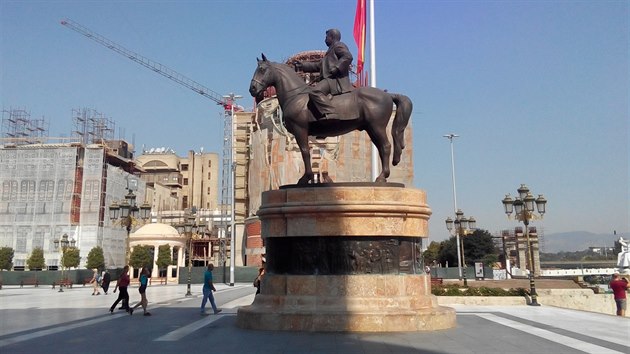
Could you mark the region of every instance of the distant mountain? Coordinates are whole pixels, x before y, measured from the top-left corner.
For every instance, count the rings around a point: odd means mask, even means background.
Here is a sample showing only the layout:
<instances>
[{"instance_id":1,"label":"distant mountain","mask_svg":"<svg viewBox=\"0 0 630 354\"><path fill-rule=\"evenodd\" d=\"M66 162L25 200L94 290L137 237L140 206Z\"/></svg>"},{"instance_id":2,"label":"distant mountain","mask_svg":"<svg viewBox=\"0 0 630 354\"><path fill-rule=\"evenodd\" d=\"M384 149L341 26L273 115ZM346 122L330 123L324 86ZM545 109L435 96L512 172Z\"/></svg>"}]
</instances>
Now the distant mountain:
<instances>
[{"instance_id":1,"label":"distant mountain","mask_svg":"<svg viewBox=\"0 0 630 354\"><path fill-rule=\"evenodd\" d=\"M546 253L571 252L587 250L590 247L614 247L614 243L622 235L624 239L628 238L627 233L618 233L617 235L609 234L598 234L582 231L575 231L573 232L569 232L549 234L544 234L544 245L542 251Z\"/></svg>"}]
</instances>

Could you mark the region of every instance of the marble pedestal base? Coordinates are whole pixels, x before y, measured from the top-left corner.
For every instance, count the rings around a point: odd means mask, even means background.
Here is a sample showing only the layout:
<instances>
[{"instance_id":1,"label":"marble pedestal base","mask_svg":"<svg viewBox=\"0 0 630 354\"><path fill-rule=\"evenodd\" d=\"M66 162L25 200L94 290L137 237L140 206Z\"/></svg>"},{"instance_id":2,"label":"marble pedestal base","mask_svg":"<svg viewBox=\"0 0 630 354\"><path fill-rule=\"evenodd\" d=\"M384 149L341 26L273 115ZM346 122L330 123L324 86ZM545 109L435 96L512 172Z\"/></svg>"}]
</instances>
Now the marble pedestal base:
<instances>
[{"instance_id":1,"label":"marble pedestal base","mask_svg":"<svg viewBox=\"0 0 630 354\"><path fill-rule=\"evenodd\" d=\"M436 297L432 295L430 277L424 273L421 256L422 239L428 237L428 221L431 213L424 191L395 184L344 183L285 188L263 192L261 205L257 213L261 221L261 229L267 252L266 274L261 284L261 293L257 295L252 305L238 308L237 326L241 328L265 330L341 332L375 332L430 331L456 327L455 309L438 306Z\"/></svg>"},{"instance_id":2,"label":"marble pedestal base","mask_svg":"<svg viewBox=\"0 0 630 354\"><path fill-rule=\"evenodd\" d=\"M430 294L430 277L426 275L355 275L339 276L269 275L265 280L261 294L257 295L252 305L238 308L237 326L244 329L298 331L349 332L388 332L411 331L431 331L456 327L456 318L454 309L437 305L436 297Z\"/></svg>"}]
</instances>

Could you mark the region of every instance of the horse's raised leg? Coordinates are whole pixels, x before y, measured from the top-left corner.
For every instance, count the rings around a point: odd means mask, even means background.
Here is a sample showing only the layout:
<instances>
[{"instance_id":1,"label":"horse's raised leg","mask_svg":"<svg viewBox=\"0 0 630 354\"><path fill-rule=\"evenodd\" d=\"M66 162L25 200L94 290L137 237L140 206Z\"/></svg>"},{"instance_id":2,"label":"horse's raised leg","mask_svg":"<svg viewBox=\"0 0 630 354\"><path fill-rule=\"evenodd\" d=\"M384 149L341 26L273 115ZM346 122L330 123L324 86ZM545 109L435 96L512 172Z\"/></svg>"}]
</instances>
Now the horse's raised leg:
<instances>
[{"instance_id":1,"label":"horse's raised leg","mask_svg":"<svg viewBox=\"0 0 630 354\"><path fill-rule=\"evenodd\" d=\"M297 185L305 185L312 181L313 181L314 175L312 170L311 161L310 151L307 132L305 131L294 134L295 138L300 150L305 168L305 172L303 176L298 180Z\"/></svg>"},{"instance_id":2,"label":"horse's raised leg","mask_svg":"<svg viewBox=\"0 0 630 354\"><path fill-rule=\"evenodd\" d=\"M381 162L381 172L374 182L385 183L390 174L390 166L389 162L391 151L391 145L387 137L386 132L386 126L378 127L377 125L376 127L372 126L372 127L366 129L366 131L370 137L373 143L378 149L379 155Z\"/></svg>"}]
</instances>

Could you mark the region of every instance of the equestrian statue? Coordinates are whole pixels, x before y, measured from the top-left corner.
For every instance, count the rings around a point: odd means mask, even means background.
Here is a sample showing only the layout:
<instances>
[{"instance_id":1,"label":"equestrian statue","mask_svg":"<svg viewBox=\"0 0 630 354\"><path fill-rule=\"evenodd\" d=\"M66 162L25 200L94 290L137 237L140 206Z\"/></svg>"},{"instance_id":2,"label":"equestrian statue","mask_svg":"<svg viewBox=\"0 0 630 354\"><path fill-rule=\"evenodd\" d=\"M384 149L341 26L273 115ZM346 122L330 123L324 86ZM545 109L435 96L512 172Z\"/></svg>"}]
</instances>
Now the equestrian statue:
<instances>
[{"instance_id":1,"label":"equestrian statue","mask_svg":"<svg viewBox=\"0 0 630 354\"><path fill-rule=\"evenodd\" d=\"M339 60L347 52L347 47L339 41L340 37L338 30L327 30L326 35L326 43L330 49L319 63L295 62L295 69L285 64L269 61L262 53L262 59L257 59L258 64L250 84L249 93L257 99L261 99L265 89L271 86L275 87L278 101L283 113L285 127L295 138L300 150L305 169L304 175L298 180L298 186L314 182L314 175L312 170L308 136L325 137L342 135L357 130L365 130L378 150L381 163L381 172L374 182L385 183L390 174L391 145L385 132L395 104L396 110L391 131L394 150L392 162L394 166L398 164L405 145L404 132L412 113L412 102L406 95L389 93L379 89L370 87L353 88L349 83L348 70L352 57ZM320 71L320 82L314 87L309 87L294 70L313 71Z\"/></svg>"}]
</instances>

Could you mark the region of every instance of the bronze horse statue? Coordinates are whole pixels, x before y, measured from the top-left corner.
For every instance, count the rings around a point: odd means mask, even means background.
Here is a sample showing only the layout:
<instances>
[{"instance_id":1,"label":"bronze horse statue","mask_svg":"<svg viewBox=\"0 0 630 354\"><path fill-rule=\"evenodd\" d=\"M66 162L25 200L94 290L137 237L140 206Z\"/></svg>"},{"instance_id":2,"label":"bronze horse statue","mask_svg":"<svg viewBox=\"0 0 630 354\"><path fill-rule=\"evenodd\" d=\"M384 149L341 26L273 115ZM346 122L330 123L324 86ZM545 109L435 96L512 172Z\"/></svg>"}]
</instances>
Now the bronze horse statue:
<instances>
[{"instance_id":1,"label":"bronze horse statue","mask_svg":"<svg viewBox=\"0 0 630 354\"><path fill-rule=\"evenodd\" d=\"M333 97L333 104L339 112L355 112L356 119L327 119L317 120L309 103L309 87L289 65L269 61L263 54L251 81L249 92L254 98L260 98L264 90L271 86L275 87L278 100L283 113L285 127L295 138L301 152L305 168L304 174L298 181L297 185L304 185L314 181L312 170L308 136L326 137L343 135L355 130L365 130L378 150L381 163L381 172L375 182L384 183L390 175L390 163L391 145L387 137L386 129L393 110L393 103L397 107L391 131L394 148L392 164L398 165L404 146L404 131L411 116L412 102L408 97L400 94L392 94L373 87L360 87L348 93Z\"/></svg>"}]
</instances>

